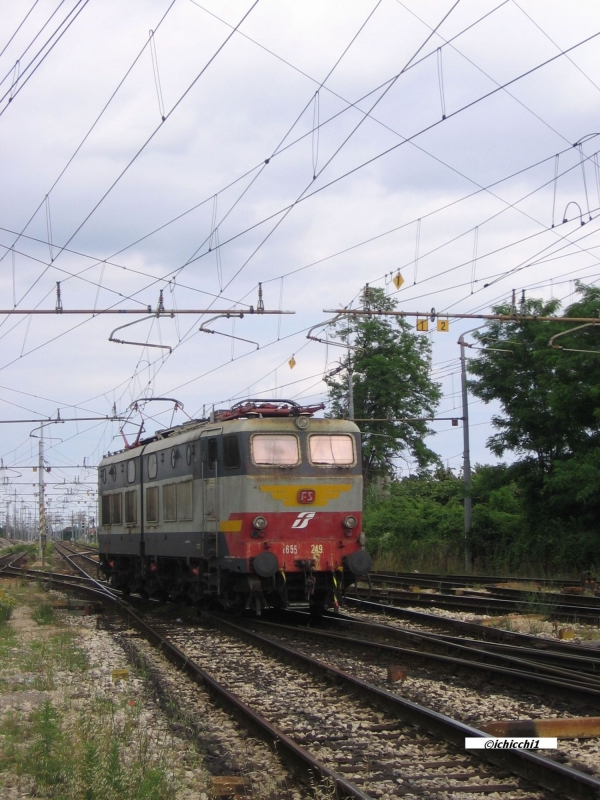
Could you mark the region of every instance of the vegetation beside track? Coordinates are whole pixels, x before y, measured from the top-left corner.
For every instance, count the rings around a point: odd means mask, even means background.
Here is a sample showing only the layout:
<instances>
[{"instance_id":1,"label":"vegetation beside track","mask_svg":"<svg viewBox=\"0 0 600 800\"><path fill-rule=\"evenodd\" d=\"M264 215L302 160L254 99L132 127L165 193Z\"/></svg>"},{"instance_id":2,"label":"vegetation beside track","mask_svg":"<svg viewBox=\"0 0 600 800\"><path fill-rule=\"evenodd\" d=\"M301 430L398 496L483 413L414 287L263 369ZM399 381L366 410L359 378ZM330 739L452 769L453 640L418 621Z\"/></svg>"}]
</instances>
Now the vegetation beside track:
<instances>
[{"instance_id":1,"label":"vegetation beside track","mask_svg":"<svg viewBox=\"0 0 600 800\"><path fill-rule=\"evenodd\" d=\"M381 570L416 570L436 573L453 572L464 573L465 561L464 555L465 547L463 513L464 492L462 478L440 468L435 474L426 474L392 482L382 491L370 486L365 495L364 525L368 540L368 547L375 559L375 568ZM470 540L474 571L489 574L513 573L540 576L540 564L526 559L518 546L519 536L523 529L524 517L516 485L503 480L500 467L477 467L473 476L473 525Z\"/></svg>"},{"instance_id":2,"label":"vegetation beside track","mask_svg":"<svg viewBox=\"0 0 600 800\"><path fill-rule=\"evenodd\" d=\"M144 676L131 671L131 680L113 683L106 656L98 646L98 636L89 625L78 628L64 622L52 606L53 595L36 585L16 579L0 583L0 605L11 609L0 622L0 794L4 797L28 795L66 800L162 800L200 796L199 791L205 787L196 780L197 756L191 746L173 737L164 722L157 722L152 700L146 690ZM114 645L104 643L110 652Z\"/></svg>"}]
</instances>

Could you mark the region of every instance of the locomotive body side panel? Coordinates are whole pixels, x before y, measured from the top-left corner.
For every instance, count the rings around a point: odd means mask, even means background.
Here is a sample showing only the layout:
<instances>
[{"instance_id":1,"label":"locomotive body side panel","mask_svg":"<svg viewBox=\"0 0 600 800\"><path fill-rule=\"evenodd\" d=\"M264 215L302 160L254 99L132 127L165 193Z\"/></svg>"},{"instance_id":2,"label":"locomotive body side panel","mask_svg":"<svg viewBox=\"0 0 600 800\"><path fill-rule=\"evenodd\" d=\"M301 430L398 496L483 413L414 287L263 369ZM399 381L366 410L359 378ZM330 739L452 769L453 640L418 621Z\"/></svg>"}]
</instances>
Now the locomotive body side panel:
<instances>
[{"instance_id":1,"label":"locomotive body side panel","mask_svg":"<svg viewBox=\"0 0 600 800\"><path fill-rule=\"evenodd\" d=\"M297 426L295 418L238 419L215 423L188 424L136 447L104 458L99 467L99 545L102 567L117 585L180 596L190 592L194 600L209 593L229 601L232 594L253 597L257 591L285 601L314 594L316 586L321 597L352 578L366 564L362 532L362 479L360 459L360 435L354 423L340 420L310 419Z\"/></svg>"}]
</instances>

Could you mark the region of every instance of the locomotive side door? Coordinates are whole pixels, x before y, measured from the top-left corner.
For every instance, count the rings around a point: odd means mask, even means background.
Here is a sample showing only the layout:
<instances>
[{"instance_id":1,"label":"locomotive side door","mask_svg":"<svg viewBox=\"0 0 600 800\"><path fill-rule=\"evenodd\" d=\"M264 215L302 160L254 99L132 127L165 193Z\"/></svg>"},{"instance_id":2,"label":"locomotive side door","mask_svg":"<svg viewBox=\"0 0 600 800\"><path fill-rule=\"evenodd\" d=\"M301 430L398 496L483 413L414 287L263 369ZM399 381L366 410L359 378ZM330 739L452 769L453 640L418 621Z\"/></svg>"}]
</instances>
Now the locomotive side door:
<instances>
[{"instance_id":1,"label":"locomotive side door","mask_svg":"<svg viewBox=\"0 0 600 800\"><path fill-rule=\"evenodd\" d=\"M218 533L219 519L218 473L218 435L221 429L208 431L202 431L201 437L202 499L202 526L204 532L214 534Z\"/></svg>"}]
</instances>

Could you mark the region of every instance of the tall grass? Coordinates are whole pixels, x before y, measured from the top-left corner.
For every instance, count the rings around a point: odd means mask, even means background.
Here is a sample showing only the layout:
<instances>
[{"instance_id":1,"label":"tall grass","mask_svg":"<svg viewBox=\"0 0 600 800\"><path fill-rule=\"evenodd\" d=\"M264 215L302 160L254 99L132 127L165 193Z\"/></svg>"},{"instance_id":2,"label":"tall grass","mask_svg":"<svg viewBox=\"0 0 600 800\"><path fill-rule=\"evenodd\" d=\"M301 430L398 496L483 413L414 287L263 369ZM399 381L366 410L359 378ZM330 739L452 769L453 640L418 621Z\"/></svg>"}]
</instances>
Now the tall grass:
<instances>
[{"instance_id":1,"label":"tall grass","mask_svg":"<svg viewBox=\"0 0 600 800\"><path fill-rule=\"evenodd\" d=\"M5 593L6 592L0 592L0 625L5 624L10 618L14 609L16 602L12 596Z\"/></svg>"},{"instance_id":2,"label":"tall grass","mask_svg":"<svg viewBox=\"0 0 600 800\"><path fill-rule=\"evenodd\" d=\"M99 703L97 714L55 709L48 699L28 720L11 717L4 729L5 745L0 771L9 767L18 773L30 776L35 781L35 793L66 800L166 800L173 797L173 788L167 764L150 752L145 731L136 724L132 727L132 712L119 724L115 721L117 717ZM135 742L132 746L130 738L133 732Z\"/></svg>"}]
</instances>

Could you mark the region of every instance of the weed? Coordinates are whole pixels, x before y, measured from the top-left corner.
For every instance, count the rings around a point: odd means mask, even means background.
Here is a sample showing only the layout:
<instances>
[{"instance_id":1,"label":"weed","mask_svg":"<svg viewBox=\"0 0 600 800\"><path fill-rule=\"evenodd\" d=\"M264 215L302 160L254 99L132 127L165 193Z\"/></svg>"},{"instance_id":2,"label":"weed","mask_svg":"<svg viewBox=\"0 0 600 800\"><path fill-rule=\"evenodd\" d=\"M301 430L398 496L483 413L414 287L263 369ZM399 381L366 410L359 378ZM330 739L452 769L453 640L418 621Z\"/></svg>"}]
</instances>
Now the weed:
<instances>
[{"instance_id":1,"label":"weed","mask_svg":"<svg viewBox=\"0 0 600 800\"><path fill-rule=\"evenodd\" d=\"M39 625L50 625L55 623L56 619L54 609L50 603L41 603L40 605L33 609L31 616Z\"/></svg>"},{"instance_id":2,"label":"weed","mask_svg":"<svg viewBox=\"0 0 600 800\"><path fill-rule=\"evenodd\" d=\"M311 791L314 800L334 800L337 796L337 788L333 779L326 776L320 776L318 781L311 775L310 782Z\"/></svg>"},{"instance_id":3,"label":"weed","mask_svg":"<svg viewBox=\"0 0 600 800\"><path fill-rule=\"evenodd\" d=\"M512 620L507 616L498 622L497 627L502 630L513 631L513 627Z\"/></svg>"},{"instance_id":4,"label":"weed","mask_svg":"<svg viewBox=\"0 0 600 800\"><path fill-rule=\"evenodd\" d=\"M542 592L533 592L524 593L523 599L518 605L520 613L531 615L541 615L546 618L550 618L556 610L556 603L548 599L547 595Z\"/></svg>"},{"instance_id":5,"label":"weed","mask_svg":"<svg viewBox=\"0 0 600 800\"><path fill-rule=\"evenodd\" d=\"M9 620L11 616L16 603L15 599L11 596L3 592L1 597L0 595L0 627Z\"/></svg>"},{"instance_id":6,"label":"weed","mask_svg":"<svg viewBox=\"0 0 600 800\"><path fill-rule=\"evenodd\" d=\"M66 761L65 757L67 754L64 749L64 741L60 727L60 718L58 713L52 706L50 702L46 701L39 711L35 712L33 718L33 740L27 751L23 765L27 773L33 776L41 786L55 786L64 781Z\"/></svg>"}]
</instances>

